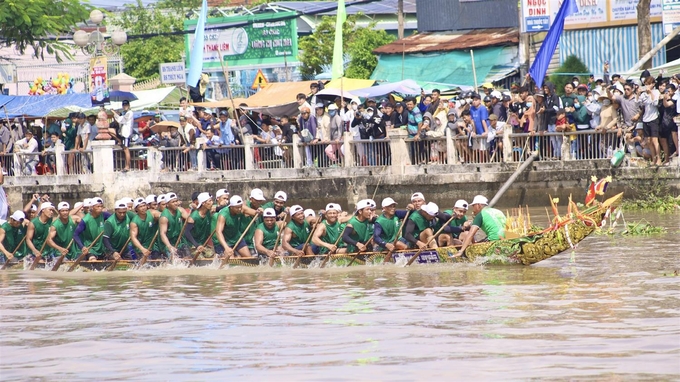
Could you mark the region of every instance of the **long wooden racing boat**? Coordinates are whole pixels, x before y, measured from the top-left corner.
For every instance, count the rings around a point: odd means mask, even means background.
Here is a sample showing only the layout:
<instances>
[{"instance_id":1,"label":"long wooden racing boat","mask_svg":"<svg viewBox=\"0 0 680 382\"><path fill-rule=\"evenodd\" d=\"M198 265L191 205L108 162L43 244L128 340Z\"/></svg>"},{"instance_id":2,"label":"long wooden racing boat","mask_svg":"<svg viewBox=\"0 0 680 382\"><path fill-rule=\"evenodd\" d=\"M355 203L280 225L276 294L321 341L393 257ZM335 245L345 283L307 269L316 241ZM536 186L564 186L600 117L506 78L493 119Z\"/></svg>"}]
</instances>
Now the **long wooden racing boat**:
<instances>
[{"instance_id":1,"label":"long wooden racing boat","mask_svg":"<svg viewBox=\"0 0 680 382\"><path fill-rule=\"evenodd\" d=\"M576 246L580 242L597 229L622 199L622 193L601 202L595 201L581 211L570 199L567 214L560 217L553 203L554 218L550 226L544 229L533 229L523 235L518 235L511 230L506 231L506 239L495 241L477 243L469 246L462 257L452 257L459 251L459 247L453 246L425 250L419 253L415 250L395 251L392 255L392 261L401 264L417 254L418 258L414 262L421 264L457 262L470 262L480 264L517 264L530 265L545 260ZM383 264L386 256L385 252L367 252L361 253L330 255L327 266L343 267L352 265ZM120 260L115 262L110 259L100 261L83 261L78 264L79 269L84 271L127 270L139 269L137 260ZM199 258L191 265L189 259L175 260L172 264L167 260L149 260L143 265L143 269L159 267L207 267L220 268L222 260L218 258ZM230 258L225 263L225 267L248 267L267 266L268 259L256 257L248 258ZM298 264L304 267L317 267L325 260L323 255L318 256L302 256ZM298 257L292 256L281 256L276 258L275 267L293 267ZM31 264L28 260L9 265L6 269L28 269ZM42 261L35 268L51 269L54 263ZM58 271L64 271L71 267L72 263L65 260Z\"/></svg>"}]
</instances>

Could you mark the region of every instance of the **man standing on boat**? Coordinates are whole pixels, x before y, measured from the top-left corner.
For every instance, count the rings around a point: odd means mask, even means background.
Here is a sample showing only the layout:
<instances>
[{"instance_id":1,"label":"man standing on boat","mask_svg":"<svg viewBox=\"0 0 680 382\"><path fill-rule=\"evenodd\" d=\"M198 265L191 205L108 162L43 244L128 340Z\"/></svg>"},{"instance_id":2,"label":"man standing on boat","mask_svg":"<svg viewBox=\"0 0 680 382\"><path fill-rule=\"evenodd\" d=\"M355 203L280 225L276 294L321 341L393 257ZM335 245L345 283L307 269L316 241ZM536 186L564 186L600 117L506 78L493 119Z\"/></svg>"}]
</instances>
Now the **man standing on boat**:
<instances>
[{"instance_id":1,"label":"man standing on boat","mask_svg":"<svg viewBox=\"0 0 680 382\"><path fill-rule=\"evenodd\" d=\"M244 239L237 243L245 227L242 222L246 218L243 212L243 200L239 195L235 195L230 198L228 208L223 208L219 213L216 221L215 234L213 237L213 242L216 254L223 253L224 256L231 256L250 257L250 252Z\"/></svg>"},{"instance_id":2,"label":"man standing on boat","mask_svg":"<svg viewBox=\"0 0 680 382\"><path fill-rule=\"evenodd\" d=\"M7 263L8 262L15 258L18 259L22 259L27 253L25 243L22 242L26 233L26 229L22 224L25 218L25 215L23 211L15 211L10 217L8 221L0 225L0 251L5 255Z\"/></svg>"},{"instance_id":3,"label":"man standing on boat","mask_svg":"<svg viewBox=\"0 0 680 382\"><path fill-rule=\"evenodd\" d=\"M148 196L147 199L141 198L136 199L133 206L136 214L130 221L130 238L133 245L136 249L137 259L145 256L149 259L155 260L160 258L161 254L159 250L159 241L157 237L158 227L158 223L161 213L153 209L149 209L149 200L155 200Z\"/></svg>"},{"instance_id":4,"label":"man standing on boat","mask_svg":"<svg viewBox=\"0 0 680 382\"><path fill-rule=\"evenodd\" d=\"M92 261L96 260L104 254L105 250L103 243L101 239L97 239L104 230L104 222L112 215L108 212L103 212L103 200L100 198L93 198L89 200L90 209L88 213L81 220L76 229L74 235L74 241L83 254L90 255L87 260Z\"/></svg>"},{"instance_id":5,"label":"man standing on boat","mask_svg":"<svg viewBox=\"0 0 680 382\"><path fill-rule=\"evenodd\" d=\"M344 229L344 224L340 220L340 214L342 210L339 204L330 203L326 206L325 213L325 220L317 226L312 238L312 243L315 245L311 248L315 254L338 253L346 253L346 248L339 248L343 244L338 241Z\"/></svg>"},{"instance_id":6,"label":"man standing on boat","mask_svg":"<svg viewBox=\"0 0 680 382\"><path fill-rule=\"evenodd\" d=\"M373 223L375 215L375 202L369 199L365 199L358 202L356 207L358 212L350 219L343 233L342 239L347 245L347 253L361 252L365 252L368 248L369 241L371 241L373 236Z\"/></svg>"},{"instance_id":7,"label":"man standing on boat","mask_svg":"<svg viewBox=\"0 0 680 382\"><path fill-rule=\"evenodd\" d=\"M433 203L429 203L424 205L409 216L408 220L405 224L402 237L400 241L405 244L409 244L411 248L416 248L421 249L427 247L429 242L431 248L436 248L437 246L436 242L430 240L434 233L431 224L439 214L438 207Z\"/></svg>"},{"instance_id":8,"label":"man standing on boat","mask_svg":"<svg viewBox=\"0 0 680 382\"><path fill-rule=\"evenodd\" d=\"M50 227L47 241L47 245L54 249L57 255L66 255L67 260L75 260L78 255L75 244L73 246L73 238L77 224L80 222L81 218L78 216L70 216L70 205L66 202L62 202L58 204L58 219L55 219Z\"/></svg>"},{"instance_id":9,"label":"man standing on boat","mask_svg":"<svg viewBox=\"0 0 680 382\"><path fill-rule=\"evenodd\" d=\"M195 251L204 252L205 246L209 240L212 231L211 226L212 222L212 218L211 214L213 202L211 195L206 192L198 194L197 201L197 209L193 211L190 216L193 221L193 227L191 231L191 235L198 245Z\"/></svg>"},{"instance_id":10,"label":"man standing on boat","mask_svg":"<svg viewBox=\"0 0 680 382\"><path fill-rule=\"evenodd\" d=\"M160 250L170 256L178 256L182 258L189 256L189 250L187 240L196 246L190 232L193 225L193 221L186 210L180 207L180 202L176 194L171 192L165 195L165 199L167 202L166 207L161 214L159 221L159 234L161 241Z\"/></svg>"},{"instance_id":11,"label":"man standing on boat","mask_svg":"<svg viewBox=\"0 0 680 382\"><path fill-rule=\"evenodd\" d=\"M390 197L384 199L381 203L383 214L376 219L374 226L374 251L383 251L385 250L392 251L396 249L406 249L407 245L401 241L397 241L395 246L394 242L397 238L396 236L399 230L401 220L403 220L408 212L404 210L398 211L396 209L397 203ZM419 212L411 212L415 213Z\"/></svg>"},{"instance_id":12,"label":"man standing on boat","mask_svg":"<svg viewBox=\"0 0 680 382\"><path fill-rule=\"evenodd\" d=\"M103 241L107 255L110 259L117 260L124 259L128 260L132 259L127 247L130 236L130 217L127 215L128 209L126 201L121 199L115 202L115 213L104 222L104 228Z\"/></svg>"},{"instance_id":13,"label":"man standing on boat","mask_svg":"<svg viewBox=\"0 0 680 382\"><path fill-rule=\"evenodd\" d=\"M474 237L480 228L485 233L487 237L484 241L496 241L504 238L505 234L506 217L501 211L488 206L488 199L480 194L474 197L473 201L470 205L475 216L468 234L463 243L459 252L453 257L458 257L462 256L469 245L473 243Z\"/></svg>"},{"instance_id":14,"label":"man standing on boat","mask_svg":"<svg viewBox=\"0 0 680 382\"><path fill-rule=\"evenodd\" d=\"M439 246L444 247L454 245L461 245L467 235L466 231L470 229L470 223L467 219L466 215L468 208L468 203L464 200L458 200L455 204L453 210L447 210L444 212L446 221L448 221L451 216L455 217L451 221L448 226L445 227L442 233L438 238Z\"/></svg>"},{"instance_id":15,"label":"man standing on boat","mask_svg":"<svg viewBox=\"0 0 680 382\"><path fill-rule=\"evenodd\" d=\"M309 256L313 255L311 246L307 246L304 253L302 250L307 239L311 232L310 224L305 220L304 209L298 205L293 205L290 209L291 220L284 229L282 241L282 247L290 255L296 256L309 255Z\"/></svg>"},{"instance_id":16,"label":"man standing on boat","mask_svg":"<svg viewBox=\"0 0 680 382\"><path fill-rule=\"evenodd\" d=\"M255 249L259 256L265 256L269 258L272 258L276 256L275 246L277 245L280 230L276 222L277 216L275 210L272 208L266 208L263 213L263 222L256 227L253 240Z\"/></svg>"},{"instance_id":17,"label":"man standing on boat","mask_svg":"<svg viewBox=\"0 0 680 382\"><path fill-rule=\"evenodd\" d=\"M47 253L52 251L46 251L44 247L48 237L54 211L54 206L49 202L42 203L37 217L30 221L27 228L26 237L26 244L29 250L35 257L42 256L43 253Z\"/></svg>"}]
</instances>

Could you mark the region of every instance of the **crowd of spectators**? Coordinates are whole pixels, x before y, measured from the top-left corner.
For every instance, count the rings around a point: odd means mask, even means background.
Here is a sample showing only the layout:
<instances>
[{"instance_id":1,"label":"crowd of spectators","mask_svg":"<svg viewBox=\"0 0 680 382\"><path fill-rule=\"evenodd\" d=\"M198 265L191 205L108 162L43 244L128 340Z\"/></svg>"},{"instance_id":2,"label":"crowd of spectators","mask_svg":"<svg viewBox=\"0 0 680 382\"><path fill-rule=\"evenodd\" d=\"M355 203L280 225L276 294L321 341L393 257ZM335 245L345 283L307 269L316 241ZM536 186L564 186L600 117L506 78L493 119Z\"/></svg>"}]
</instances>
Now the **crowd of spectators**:
<instances>
[{"instance_id":1,"label":"crowd of spectators","mask_svg":"<svg viewBox=\"0 0 680 382\"><path fill-rule=\"evenodd\" d=\"M330 167L340 165L345 160L344 133L348 132L355 144L354 161L362 166L382 166L391 164L390 146L386 138L388 129L401 128L406 131L411 164L446 163L447 146L443 138L449 128L461 162L501 161L504 154L502 136L508 124L514 133L526 133L525 137L512 140L514 160L521 159L527 148L539 150L540 159L561 159L566 134L572 159L592 159L611 158L615 150L623 150L659 165L667 164L678 151L678 128L673 119L678 115L680 75L667 78L660 74L656 79L645 71L639 79L625 79L616 74L610 76L605 65L603 79L596 79L591 75L584 84L576 76L560 90L546 80L539 89L528 75L524 85L513 84L509 91L497 90L487 83L476 91L458 93L447 101L436 88L430 93L421 92L420 97L397 98L394 94L378 100L369 97L363 102L359 99L325 98L316 94L324 85L313 82L309 94L297 94L298 109L295 115L272 116L247 110L247 104L241 104L236 114L225 109L210 110L189 105L186 98L180 99L179 125L163 123L166 117L158 110L150 120L135 121L128 102L123 102L123 110L113 112L112 117L102 108L96 116L72 112L64 121L50 121L45 129L39 120L33 126L18 118L0 123L0 152L4 168L12 175L52 174L56 171L54 152L56 144L61 143L67 152L66 173L86 173L92 171L91 142L102 130L119 143L124 154L123 171L130 170L130 146L156 146L163 150L163 171L194 171L198 169L197 150L204 149L207 170L226 170L245 169L244 137L251 136L255 146L253 154L256 167L293 167L292 142L296 135L302 146L302 160L305 167ZM596 134L580 135L573 132L589 130Z\"/></svg>"}]
</instances>

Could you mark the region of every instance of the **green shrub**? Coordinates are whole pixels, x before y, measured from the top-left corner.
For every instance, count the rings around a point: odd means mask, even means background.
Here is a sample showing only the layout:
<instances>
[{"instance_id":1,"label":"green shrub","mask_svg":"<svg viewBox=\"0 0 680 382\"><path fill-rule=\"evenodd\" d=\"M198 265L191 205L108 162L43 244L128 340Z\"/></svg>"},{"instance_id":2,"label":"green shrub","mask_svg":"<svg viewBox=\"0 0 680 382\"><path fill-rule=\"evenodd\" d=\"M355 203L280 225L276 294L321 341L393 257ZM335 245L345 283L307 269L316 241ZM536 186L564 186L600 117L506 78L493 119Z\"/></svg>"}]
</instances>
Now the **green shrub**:
<instances>
[{"instance_id":1,"label":"green shrub","mask_svg":"<svg viewBox=\"0 0 680 382\"><path fill-rule=\"evenodd\" d=\"M564 62L550 77L550 81L555 84L555 89L558 94L564 94L564 86L569 82L571 82L573 76L572 74L564 75L558 73L589 73L589 70L583 62L577 57L571 54ZM587 83L588 77L587 74L583 76L579 76L579 83Z\"/></svg>"}]
</instances>

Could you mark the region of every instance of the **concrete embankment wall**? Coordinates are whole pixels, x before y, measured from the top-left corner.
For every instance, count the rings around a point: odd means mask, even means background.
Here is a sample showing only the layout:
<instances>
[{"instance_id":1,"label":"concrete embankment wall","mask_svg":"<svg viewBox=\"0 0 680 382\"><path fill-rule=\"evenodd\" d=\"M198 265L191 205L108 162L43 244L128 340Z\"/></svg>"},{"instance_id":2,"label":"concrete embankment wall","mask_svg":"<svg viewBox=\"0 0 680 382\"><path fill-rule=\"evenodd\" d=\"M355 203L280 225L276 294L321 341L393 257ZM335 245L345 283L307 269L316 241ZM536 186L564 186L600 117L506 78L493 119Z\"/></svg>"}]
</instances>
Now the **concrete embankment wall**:
<instances>
[{"instance_id":1,"label":"concrete embankment wall","mask_svg":"<svg viewBox=\"0 0 680 382\"><path fill-rule=\"evenodd\" d=\"M484 194L490 199L517 168L517 163L500 163L502 164L405 166L398 175L391 174L395 169L388 167L365 168L361 167L317 169L313 168L212 172L162 173L133 172L98 175L48 176L20 178L7 178L4 186L14 210L24 204L33 193L49 193L54 201L67 200L71 202L94 196L102 196L110 206L115 200L124 196L135 197L174 191L187 201L193 191L206 191L214 194L218 188L227 188L231 193L245 196L254 188L261 188L269 199L277 190L285 190L289 196L289 204L300 204L306 207L319 208L331 201L348 206L363 198L375 196L376 202L389 195L404 206L414 191L424 192L426 198L444 206L450 206L456 200L461 198L470 201L475 194ZM680 195L680 167L643 168L635 167L612 168L607 160L587 161L535 162L527 172L522 173L498 204L502 207L511 207L520 205L543 206L548 204L548 195L565 200L571 194L576 201L582 201L591 176L603 177L612 175L613 181L607 194L625 192L627 197L635 197L646 184L661 178L668 184L673 195Z\"/></svg>"}]
</instances>

